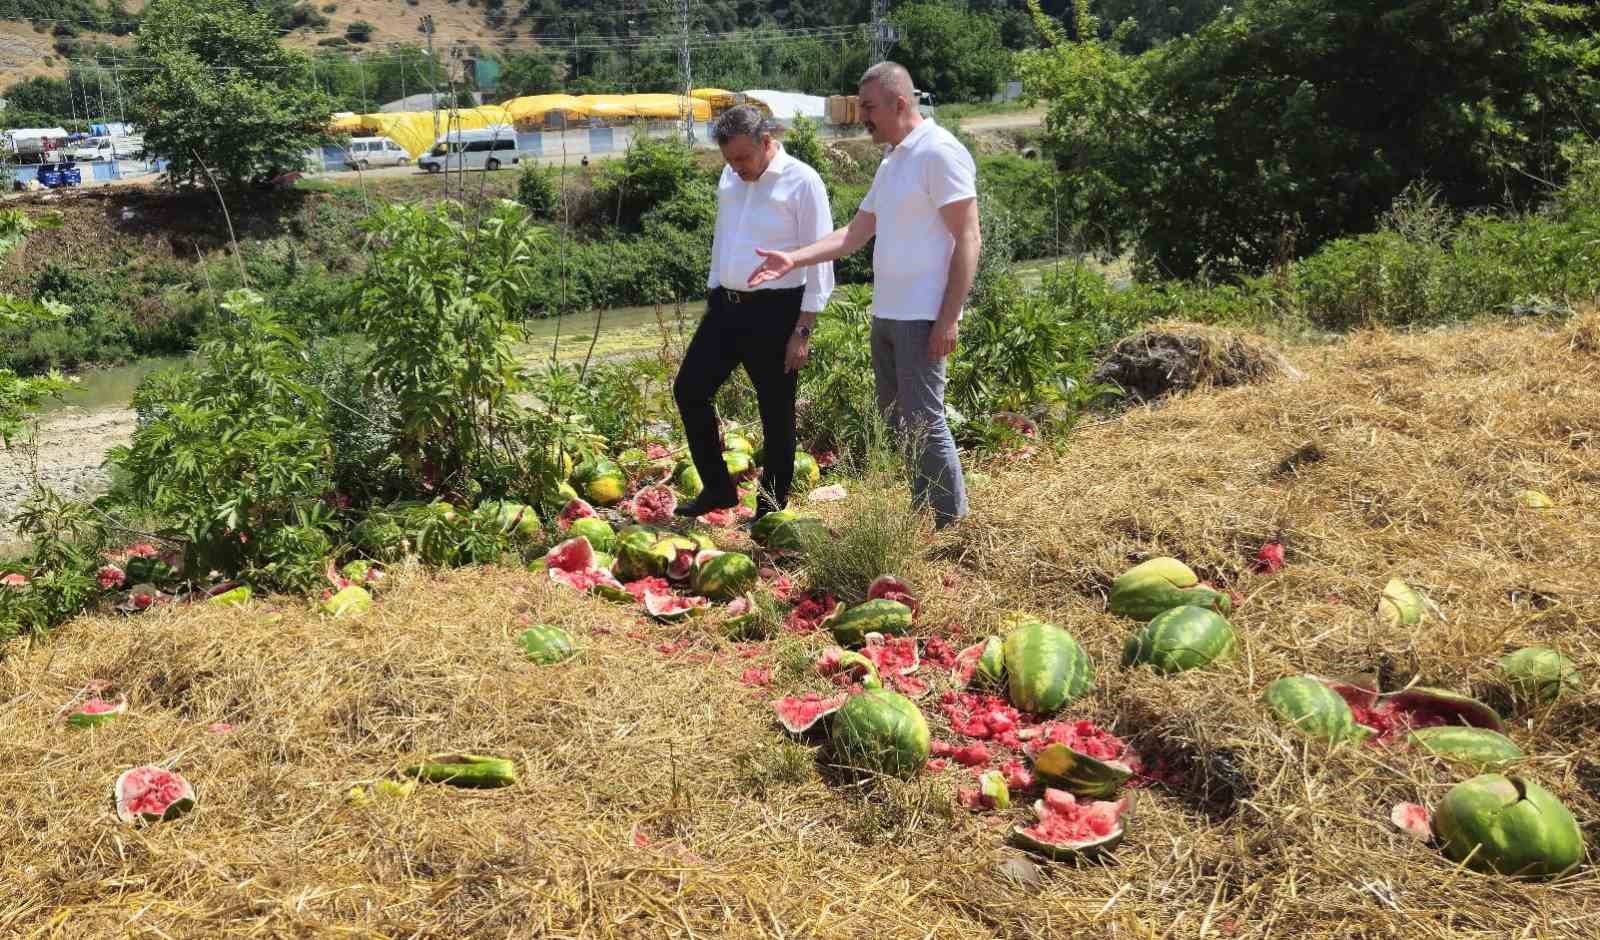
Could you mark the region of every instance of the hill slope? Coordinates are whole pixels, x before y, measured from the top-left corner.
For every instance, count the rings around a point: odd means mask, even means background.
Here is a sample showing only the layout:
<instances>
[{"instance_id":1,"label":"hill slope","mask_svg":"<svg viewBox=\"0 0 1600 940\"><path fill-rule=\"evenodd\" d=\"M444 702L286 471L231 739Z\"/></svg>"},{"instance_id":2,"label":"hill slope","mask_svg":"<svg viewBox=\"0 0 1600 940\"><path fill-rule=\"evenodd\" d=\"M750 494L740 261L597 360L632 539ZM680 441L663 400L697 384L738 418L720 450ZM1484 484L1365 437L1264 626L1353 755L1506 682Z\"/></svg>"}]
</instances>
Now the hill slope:
<instances>
[{"instance_id":1,"label":"hill slope","mask_svg":"<svg viewBox=\"0 0 1600 940\"><path fill-rule=\"evenodd\" d=\"M924 603L919 632L962 640L996 630L1009 608L1024 608L1071 629L1097 661L1096 691L1068 709L1175 763L1165 782L1141 789L1134 822L1113 864L1035 868L1002 846L1004 828L1029 813L971 814L950 801L972 778L959 767L863 791L827 783L807 750L773 729L768 699L822 683L810 665L826 642L815 634L736 648L699 621L676 627L637 622L622 609L518 571L406 572L361 622L324 624L296 603L81 621L0 663L0 805L4 927L26 936L69 921L85 937L142 928L168 936L288 935L957 937L1099 935L1270 936L1579 937L1600 900L1600 876L1592 866L1556 885L1464 873L1387 822L1396 801L1435 802L1459 775L1402 747L1323 747L1271 719L1257 699L1279 675L1372 673L1389 690L1414 679L1495 698L1494 658L1529 642L1563 646L1589 677L1584 690L1551 707L1518 713L1509 732L1532 757L1522 770L1558 794L1592 834L1600 820L1600 765L1586 755L1600 726L1593 561L1600 550L1600 313L1564 326L1500 325L1430 335L1361 334L1337 345L1288 350L1306 378L1187 397L1080 430L1064 453L984 467L971 524L936 539L915 578ZM1115 574L1147 554L1173 554L1248 597L1233 617L1244 647L1233 662L1168 679L1115 667L1131 624L1103 613L1103 590ZM362 808L343 803L346 788L427 753L477 750L515 758L524 782L507 792L425 787L406 802ZM186 820L143 831L118 826L107 809L111 781L123 767L172 757L200 790L200 807ZM130 714L91 734L52 725L55 710L93 679L129 695ZM577 661L540 669L520 660L511 641L523 616L571 629L587 649ZM1371 606L1388 576L1404 576L1440 606L1420 630L1395 631L1376 623ZM1272 577L1249 570L1256 546L1276 537L1288 547L1288 568ZM956 741L937 705L946 682L926 663L934 737ZM870 492L826 510L838 526L863 517ZM1528 511L1510 498L1525 485L1548 492L1556 508Z\"/></svg>"}]
</instances>

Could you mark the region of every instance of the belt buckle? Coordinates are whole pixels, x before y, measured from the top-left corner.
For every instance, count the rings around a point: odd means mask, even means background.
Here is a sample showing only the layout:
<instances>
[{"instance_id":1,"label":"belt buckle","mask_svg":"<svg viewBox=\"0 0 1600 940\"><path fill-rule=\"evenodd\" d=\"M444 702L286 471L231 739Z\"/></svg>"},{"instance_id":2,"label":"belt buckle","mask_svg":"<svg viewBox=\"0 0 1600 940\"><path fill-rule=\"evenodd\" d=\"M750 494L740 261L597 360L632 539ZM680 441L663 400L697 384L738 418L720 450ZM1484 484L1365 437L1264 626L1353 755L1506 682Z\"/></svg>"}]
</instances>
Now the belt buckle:
<instances>
[{"instance_id":1,"label":"belt buckle","mask_svg":"<svg viewBox=\"0 0 1600 940\"><path fill-rule=\"evenodd\" d=\"M735 290L724 288L725 294L732 304L741 304L744 300L744 294Z\"/></svg>"}]
</instances>

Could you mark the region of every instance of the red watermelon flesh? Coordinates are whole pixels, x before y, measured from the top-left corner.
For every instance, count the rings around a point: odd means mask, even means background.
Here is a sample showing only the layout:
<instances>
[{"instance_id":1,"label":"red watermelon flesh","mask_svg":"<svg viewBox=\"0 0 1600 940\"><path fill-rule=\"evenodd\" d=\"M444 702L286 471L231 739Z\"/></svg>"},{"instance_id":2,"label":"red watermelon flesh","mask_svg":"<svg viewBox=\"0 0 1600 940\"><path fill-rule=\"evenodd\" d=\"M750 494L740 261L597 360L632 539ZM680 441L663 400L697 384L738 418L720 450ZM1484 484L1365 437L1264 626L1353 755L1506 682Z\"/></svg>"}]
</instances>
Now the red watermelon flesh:
<instances>
[{"instance_id":1,"label":"red watermelon flesh","mask_svg":"<svg viewBox=\"0 0 1600 940\"><path fill-rule=\"evenodd\" d=\"M788 696L771 703L781 724L792 734L803 734L820 720L841 708L849 697L847 693L825 698L815 691L799 696Z\"/></svg>"},{"instance_id":2,"label":"red watermelon flesh","mask_svg":"<svg viewBox=\"0 0 1600 940\"><path fill-rule=\"evenodd\" d=\"M153 766L142 766L125 772L117 779L115 791L117 813L120 819L129 823L144 814L161 818L174 803L193 798L193 789L179 774Z\"/></svg>"},{"instance_id":3,"label":"red watermelon flesh","mask_svg":"<svg viewBox=\"0 0 1600 940\"><path fill-rule=\"evenodd\" d=\"M881 634L871 633L866 635L862 655L871 661L883 677L894 675L909 675L917 671L920 661L916 639L909 637L884 638Z\"/></svg>"},{"instance_id":4,"label":"red watermelon flesh","mask_svg":"<svg viewBox=\"0 0 1600 940\"><path fill-rule=\"evenodd\" d=\"M558 571L572 573L588 572L596 569L596 557L593 548L585 537L580 536L565 541L550 549L546 556L546 567L553 574Z\"/></svg>"},{"instance_id":5,"label":"red watermelon flesh","mask_svg":"<svg viewBox=\"0 0 1600 940\"><path fill-rule=\"evenodd\" d=\"M1013 791L1027 790L1034 786L1035 781L1031 772L1018 760L1009 760L1002 763L999 768L1009 789Z\"/></svg>"},{"instance_id":6,"label":"red watermelon flesh","mask_svg":"<svg viewBox=\"0 0 1600 940\"><path fill-rule=\"evenodd\" d=\"M1139 757L1119 738L1101 729L1086 719L1067 722L1049 722L1039 727L1039 734L1025 743L1024 750L1031 755L1054 743L1062 743L1077 753L1138 774L1143 769Z\"/></svg>"},{"instance_id":7,"label":"red watermelon flesh","mask_svg":"<svg viewBox=\"0 0 1600 940\"><path fill-rule=\"evenodd\" d=\"M682 614L693 610L708 607L710 602L707 598L698 596L682 597L676 595L650 592L645 594L643 603L646 609L652 616L665 617Z\"/></svg>"},{"instance_id":8,"label":"red watermelon flesh","mask_svg":"<svg viewBox=\"0 0 1600 940\"><path fill-rule=\"evenodd\" d=\"M678 548L673 560L669 563L667 572L669 580L682 581L688 579L693 572L696 563L697 551L685 548Z\"/></svg>"},{"instance_id":9,"label":"red watermelon flesh","mask_svg":"<svg viewBox=\"0 0 1600 940\"><path fill-rule=\"evenodd\" d=\"M651 576L626 583L622 586L628 593L632 594L637 601L642 604L647 594L671 594L671 587L667 580L663 578Z\"/></svg>"},{"instance_id":10,"label":"red watermelon flesh","mask_svg":"<svg viewBox=\"0 0 1600 940\"><path fill-rule=\"evenodd\" d=\"M1035 825L1022 830L1023 834L1043 844L1070 848L1097 843L1117 834L1122 828L1123 802L1077 800L1071 793L1047 787L1043 800L1035 805L1040 819Z\"/></svg>"},{"instance_id":11,"label":"red watermelon flesh","mask_svg":"<svg viewBox=\"0 0 1600 940\"><path fill-rule=\"evenodd\" d=\"M891 575L883 575L874 580L868 589L867 600L886 599L897 601L904 604L911 609L914 617L919 609L919 604L908 585Z\"/></svg>"},{"instance_id":12,"label":"red watermelon flesh","mask_svg":"<svg viewBox=\"0 0 1600 940\"><path fill-rule=\"evenodd\" d=\"M97 698L90 698L79 706L77 711L86 714L103 714L117 711L120 705Z\"/></svg>"},{"instance_id":13,"label":"red watermelon flesh","mask_svg":"<svg viewBox=\"0 0 1600 940\"><path fill-rule=\"evenodd\" d=\"M567 503L560 512L557 518L557 525L560 531L564 532L570 529L571 525L579 519L597 516L594 508L586 501L580 498L575 498Z\"/></svg>"},{"instance_id":14,"label":"red watermelon flesh","mask_svg":"<svg viewBox=\"0 0 1600 940\"><path fill-rule=\"evenodd\" d=\"M675 522L676 497L670 488L658 484L642 488L634 497L631 503L632 513L639 523L647 525L666 526Z\"/></svg>"},{"instance_id":15,"label":"red watermelon flesh","mask_svg":"<svg viewBox=\"0 0 1600 940\"><path fill-rule=\"evenodd\" d=\"M712 510L698 517L699 521L715 528L730 528L735 525L738 520L737 514L731 508Z\"/></svg>"},{"instance_id":16,"label":"red watermelon flesh","mask_svg":"<svg viewBox=\"0 0 1600 940\"><path fill-rule=\"evenodd\" d=\"M1391 812L1391 822L1400 829L1412 835L1425 840L1431 839L1433 834L1431 813L1425 806L1414 803L1398 803Z\"/></svg>"},{"instance_id":17,"label":"red watermelon flesh","mask_svg":"<svg viewBox=\"0 0 1600 940\"><path fill-rule=\"evenodd\" d=\"M607 569L596 568L591 570L571 572L554 569L548 570L551 579L581 592L588 592L603 584L619 588L623 587Z\"/></svg>"}]
</instances>

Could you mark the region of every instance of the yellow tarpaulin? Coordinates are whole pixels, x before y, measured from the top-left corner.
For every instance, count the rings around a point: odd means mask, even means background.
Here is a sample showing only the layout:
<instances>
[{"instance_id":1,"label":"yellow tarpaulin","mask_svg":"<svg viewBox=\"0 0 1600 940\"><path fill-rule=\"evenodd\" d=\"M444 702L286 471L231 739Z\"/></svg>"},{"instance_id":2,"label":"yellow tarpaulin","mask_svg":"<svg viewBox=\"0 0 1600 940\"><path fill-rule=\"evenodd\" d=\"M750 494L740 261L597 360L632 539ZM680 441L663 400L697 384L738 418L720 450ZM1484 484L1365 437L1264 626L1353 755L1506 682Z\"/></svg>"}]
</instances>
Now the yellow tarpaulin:
<instances>
[{"instance_id":1,"label":"yellow tarpaulin","mask_svg":"<svg viewBox=\"0 0 1600 940\"><path fill-rule=\"evenodd\" d=\"M545 94L520 97L504 102L501 106L509 115L514 122L525 124L542 124L549 112L558 112L574 116L587 116L587 110L577 97L564 94Z\"/></svg>"},{"instance_id":2,"label":"yellow tarpaulin","mask_svg":"<svg viewBox=\"0 0 1600 940\"><path fill-rule=\"evenodd\" d=\"M687 110L692 113L696 121L710 120L711 110L709 103L702 100L669 94L638 94L634 95L591 95L579 96L578 100L591 116L611 120L638 118L661 120L672 120L680 118Z\"/></svg>"},{"instance_id":3,"label":"yellow tarpaulin","mask_svg":"<svg viewBox=\"0 0 1600 940\"><path fill-rule=\"evenodd\" d=\"M514 134L511 117L501 105L487 105L453 112L444 109L437 112L437 124L434 112L380 112L353 116L358 121L351 127L352 118L338 118L329 128L336 133L390 137L415 159L431 149L438 137L452 131L483 128L493 125L505 125L507 135Z\"/></svg>"}]
</instances>

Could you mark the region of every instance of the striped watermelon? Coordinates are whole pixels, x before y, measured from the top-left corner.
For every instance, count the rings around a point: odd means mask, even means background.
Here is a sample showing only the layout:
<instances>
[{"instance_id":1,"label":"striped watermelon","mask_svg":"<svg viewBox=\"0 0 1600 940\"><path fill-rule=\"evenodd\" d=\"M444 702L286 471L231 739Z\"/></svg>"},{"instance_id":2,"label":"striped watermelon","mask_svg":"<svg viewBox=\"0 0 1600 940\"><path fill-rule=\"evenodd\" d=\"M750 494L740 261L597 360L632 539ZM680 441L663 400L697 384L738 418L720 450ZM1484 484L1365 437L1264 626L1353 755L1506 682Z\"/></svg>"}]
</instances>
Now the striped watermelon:
<instances>
[{"instance_id":1,"label":"striped watermelon","mask_svg":"<svg viewBox=\"0 0 1600 940\"><path fill-rule=\"evenodd\" d=\"M961 651L957 655L953 671L959 685L976 688L998 688L1004 680L1004 646L1000 638L992 636Z\"/></svg>"},{"instance_id":2,"label":"striped watermelon","mask_svg":"<svg viewBox=\"0 0 1600 940\"><path fill-rule=\"evenodd\" d=\"M110 702L97 698L91 698L79 705L69 716L67 720L68 725L75 728L89 728L111 721L126 712L127 705L125 699L120 698L115 702Z\"/></svg>"},{"instance_id":3,"label":"striped watermelon","mask_svg":"<svg viewBox=\"0 0 1600 940\"><path fill-rule=\"evenodd\" d=\"M729 600L753 588L757 582L758 572L755 563L749 556L735 552L712 553L704 550L697 558L698 565L692 581L695 592L715 600Z\"/></svg>"},{"instance_id":4,"label":"striped watermelon","mask_svg":"<svg viewBox=\"0 0 1600 940\"><path fill-rule=\"evenodd\" d=\"M1004 667L1011 703L1021 711L1041 715L1051 714L1089 690L1093 680L1093 664L1081 645L1061 627L1037 621L1023 623L1008 634L1003 645Z\"/></svg>"},{"instance_id":5,"label":"striped watermelon","mask_svg":"<svg viewBox=\"0 0 1600 940\"><path fill-rule=\"evenodd\" d=\"M1236 636L1229 622L1220 614L1208 608L1185 605L1167 610L1153 618L1141 632L1128 640L1124 649L1123 666L1147 664L1160 673L1171 674L1204 666L1232 652L1236 645Z\"/></svg>"},{"instance_id":6,"label":"striped watermelon","mask_svg":"<svg viewBox=\"0 0 1600 940\"><path fill-rule=\"evenodd\" d=\"M836 754L847 766L895 776L909 777L919 771L927 764L931 743L930 731L922 713L910 699L896 692L880 687L870 687L851 697L832 718L831 739Z\"/></svg>"},{"instance_id":7,"label":"striped watermelon","mask_svg":"<svg viewBox=\"0 0 1600 940\"><path fill-rule=\"evenodd\" d=\"M1037 778L1047 784L1070 792L1078 796L1093 797L1110 797L1132 774L1132 769L1122 761L1110 760L1103 761L1080 752L1063 743L1052 743L1037 752L1033 757L1033 772Z\"/></svg>"},{"instance_id":8,"label":"striped watermelon","mask_svg":"<svg viewBox=\"0 0 1600 940\"><path fill-rule=\"evenodd\" d=\"M1545 877L1563 874L1581 864L1585 854L1584 838L1571 811L1553 795L1531 779L1485 773L1456 785L1447 793L1433 815L1433 830L1446 857L1478 871L1530 877Z\"/></svg>"},{"instance_id":9,"label":"striped watermelon","mask_svg":"<svg viewBox=\"0 0 1600 940\"><path fill-rule=\"evenodd\" d=\"M1538 647L1526 647L1509 654L1498 661L1497 666L1517 695L1528 701L1546 703L1554 701L1566 692L1582 690L1581 676L1574 662L1553 649Z\"/></svg>"},{"instance_id":10,"label":"striped watermelon","mask_svg":"<svg viewBox=\"0 0 1600 940\"><path fill-rule=\"evenodd\" d=\"M1448 762L1463 764L1479 770L1497 770L1524 758L1525 754L1514 742L1499 732L1485 728L1457 726L1439 726L1416 729L1410 733L1408 740L1431 754Z\"/></svg>"},{"instance_id":11,"label":"striped watermelon","mask_svg":"<svg viewBox=\"0 0 1600 940\"><path fill-rule=\"evenodd\" d=\"M567 534L571 537L581 536L587 539L594 551L608 553L614 551L617 539L612 526L603 519L596 516L576 519L569 527Z\"/></svg>"},{"instance_id":12,"label":"striped watermelon","mask_svg":"<svg viewBox=\"0 0 1600 940\"><path fill-rule=\"evenodd\" d=\"M802 450L796 450L793 467L793 478L796 488L801 491L806 491L816 486L820 481L820 469L815 459L808 453Z\"/></svg>"},{"instance_id":13,"label":"striped watermelon","mask_svg":"<svg viewBox=\"0 0 1600 940\"><path fill-rule=\"evenodd\" d=\"M522 632L518 637L517 641L527 659L532 662L543 665L558 663L576 655L576 648L572 638L567 632L558 627L549 625L536 625Z\"/></svg>"},{"instance_id":14,"label":"striped watermelon","mask_svg":"<svg viewBox=\"0 0 1600 940\"><path fill-rule=\"evenodd\" d=\"M912 613L908 605L887 598L869 601L844 611L824 623L831 631L836 642L843 646L861 646L867 633L878 633L887 636L901 636L908 631L912 622Z\"/></svg>"},{"instance_id":15,"label":"striped watermelon","mask_svg":"<svg viewBox=\"0 0 1600 940\"><path fill-rule=\"evenodd\" d=\"M1187 566L1176 559L1163 556L1150 559L1131 568L1115 579L1109 595L1108 608L1111 613L1147 622L1168 609L1185 605L1212 608L1225 615L1231 613L1231 601L1228 595L1201 584L1197 575Z\"/></svg>"},{"instance_id":16,"label":"striped watermelon","mask_svg":"<svg viewBox=\"0 0 1600 940\"><path fill-rule=\"evenodd\" d=\"M1279 718L1295 725L1309 735L1326 739L1334 743L1363 739L1369 732L1358 724L1347 701L1327 685L1310 676L1282 677L1269 685L1264 692L1264 701Z\"/></svg>"}]
</instances>

